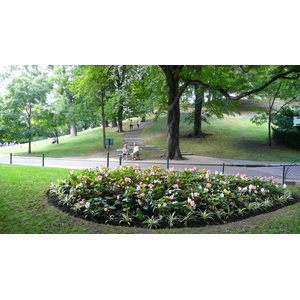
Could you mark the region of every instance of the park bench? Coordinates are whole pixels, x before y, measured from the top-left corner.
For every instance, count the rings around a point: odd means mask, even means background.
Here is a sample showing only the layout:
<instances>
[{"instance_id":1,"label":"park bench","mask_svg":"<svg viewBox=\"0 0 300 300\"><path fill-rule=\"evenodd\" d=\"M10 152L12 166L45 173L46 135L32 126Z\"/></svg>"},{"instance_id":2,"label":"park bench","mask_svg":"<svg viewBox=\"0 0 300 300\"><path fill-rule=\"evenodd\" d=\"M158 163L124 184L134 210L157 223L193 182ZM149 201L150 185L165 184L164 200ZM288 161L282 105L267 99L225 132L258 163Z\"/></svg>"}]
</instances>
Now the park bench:
<instances>
[{"instance_id":1,"label":"park bench","mask_svg":"<svg viewBox=\"0 0 300 300\"><path fill-rule=\"evenodd\" d=\"M138 160L142 159L140 158L141 154L142 148L139 147L139 153L136 154L136 159ZM122 152L117 155L122 157L122 153L123 149L116 149L117 152ZM133 148L128 148L129 152L128 156L130 157L130 151L132 154Z\"/></svg>"}]
</instances>

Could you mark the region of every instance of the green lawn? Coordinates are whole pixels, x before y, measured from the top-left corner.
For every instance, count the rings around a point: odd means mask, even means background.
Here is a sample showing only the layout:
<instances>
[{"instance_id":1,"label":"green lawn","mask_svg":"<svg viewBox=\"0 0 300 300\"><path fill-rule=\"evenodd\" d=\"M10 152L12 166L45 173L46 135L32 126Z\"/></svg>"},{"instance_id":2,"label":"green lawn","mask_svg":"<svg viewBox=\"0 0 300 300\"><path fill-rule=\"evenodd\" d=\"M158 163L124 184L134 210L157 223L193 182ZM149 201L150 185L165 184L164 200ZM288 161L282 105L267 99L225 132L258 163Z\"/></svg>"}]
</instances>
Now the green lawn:
<instances>
[{"instance_id":1,"label":"green lawn","mask_svg":"<svg viewBox=\"0 0 300 300\"><path fill-rule=\"evenodd\" d=\"M59 137L59 144L51 144L52 139L37 141L32 143L32 152L31 156L40 156L43 154L48 157L80 156L83 156L101 151L103 151L102 138L102 128L96 128L85 131L79 132L76 137L71 137L70 135ZM13 153L13 155L22 156L28 156L28 144L17 145L19 146L7 147L0 147L0 154L6 154ZM117 133L115 128L106 128L106 138L114 138L114 148L119 148L123 146L122 138L122 134Z\"/></svg>"},{"instance_id":2,"label":"green lawn","mask_svg":"<svg viewBox=\"0 0 300 300\"><path fill-rule=\"evenodd\" d=\"M71 216L65 213L48 203L46 192L50 185L50 183L63 178L69 173L69 169L24 166L0 164L0 233L10 234L11 233L26 234L41 233L45 234L56 233L132 233L160 233L165 234L170 233L174 234L195 233L300 233L300 203L295 204L281 209L277 211L234 223L194 228L167 229L153 230L142 228L137 228L105 225L91 222ZM293 191L299 194L299 188L295 188Z\"/></svg>"},{"instance_id":3,"label":"green lawn","mask_svg":"<svg viewBox=\"0 0 300 300\"><path fill-rule=\"evenodd\" d=\"M247 160L268 161L293 161L300 157L300 151L291 149L273 144L271 148L268 146L267 131L267 125L258 126L252 123L249 118L241 116L231 117L227 117L223 119L211 118L210 124L203 123L203 131L208 135L204 138L185 138L185 136L192 132L192 125L185 121L187 113L181 113L180 133L181 137L180 142L180 147L182 151L193 153L195 155L223 158ZM144 129L142 136L143 140L148 144L157 146L166 149L166 127L167 117L162 117L157 122L153 122L150 126Z\"/></svg>"}]
</instances>

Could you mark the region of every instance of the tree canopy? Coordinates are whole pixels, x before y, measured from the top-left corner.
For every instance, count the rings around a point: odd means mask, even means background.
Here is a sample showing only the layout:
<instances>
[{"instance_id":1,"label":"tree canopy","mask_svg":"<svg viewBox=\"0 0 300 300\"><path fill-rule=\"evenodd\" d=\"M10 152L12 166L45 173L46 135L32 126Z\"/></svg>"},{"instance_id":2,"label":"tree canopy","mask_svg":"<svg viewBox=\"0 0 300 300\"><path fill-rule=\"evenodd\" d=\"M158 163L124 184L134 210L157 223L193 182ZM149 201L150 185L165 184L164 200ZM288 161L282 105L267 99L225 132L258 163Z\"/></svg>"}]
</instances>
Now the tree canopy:
<instances>
[{"instance_id":1,"label":"tree canopy","mask_svg":"<svg viewBox=\"0 0 300 300\"><path fill-rule=\"evenodd\" d=\"M71 135L76 136L77 129L99 126L101 124L103 128L103 142L105 138L105 127L107 123L116 124L118 132L123 132L123 120L133 117L139 117L145 120L146 115L167 113L167 147L164 157L168 159L181 159L179 127L180 121L180 112L183 106L193 104L193 111L191 115L194 125L193 136L202 137L201 122L213 115L220 117L236 112L239 100L244 98L251 99L254 95L264 97L279 94L288 103L294 97L298 97L300 66L253 66L231 65L163 65L159 66L121 65L102 65L62 66L44 67L34 66L11 66L1 71L0 81L2 88L0 96L1 113L0 120L0 139L23 140L29 141L38 136L48 134L56 136L65 131L65 126L69 126ZM280 91L276 94L276 90L280 84Z\"/></svg>"}]
</instances>

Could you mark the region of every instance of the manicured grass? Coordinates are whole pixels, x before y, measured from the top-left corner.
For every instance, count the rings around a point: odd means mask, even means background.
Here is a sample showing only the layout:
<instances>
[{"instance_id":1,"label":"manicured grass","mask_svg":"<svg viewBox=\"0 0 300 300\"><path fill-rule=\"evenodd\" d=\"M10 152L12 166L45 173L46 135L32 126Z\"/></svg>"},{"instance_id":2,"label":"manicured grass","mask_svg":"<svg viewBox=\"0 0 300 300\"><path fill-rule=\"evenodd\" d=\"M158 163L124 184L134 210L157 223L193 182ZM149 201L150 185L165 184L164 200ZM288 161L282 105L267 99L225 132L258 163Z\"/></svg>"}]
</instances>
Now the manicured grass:
<instances>
[{"instance_id":1,"label":"manicured grass","mask_svg":"<svg viewBox=\"0 0 300 300\"><path fill-rule=\"evenodd\" d=\"M98 226L94 223L70 216L64 213L48 203L46 192L49 187L51 182L55 182L58 179L63 178L69 173L70 169L33 167L29 166L7 165L0 164L0 233L27 233L25 234L37 233L117 233L121 232L126 233L126 227L121 230L117 230L110 226Z\"/></svg>"},{"instance_id":2,"label":"manicured grass","mask_svg":"<svg viewBox=\"0 0 300 300\"><path fill-rule=\"evenodd\" d=\"M299 223L300 219L300 203L295 204L271 213L266 214L238 222L216 226L208 226L196 228L163 229L159 230L152 230L144 228L126 227L98 224L74 217L65 213L48 203L46 192L52 182L66 177L70 170L68 169L11 165L0 164L0 233L12 233L19 234L24 233L28 234L39 233L47 234L54 233L129 233L173 233L177 234L186 233L300 233ZM299 193L299 187L293 191Z\"/></svg>"},{"instance_id":3,"label":"manicured grass","mask_svg":"<svg viewBox=\"0 0 300 300\"><path fill-rule=\"evenodd\" d=\"M45 140L34 142L32 144L32 152L31 156L40 156L44 154L48 157L82 156L101 151L103 151L102 138L102 128L96 128L85 131L79 132L76 137L71 137L70 135L59 137L59 144L51 144L52 139ZM0 147L0 154L6 154L13 153L13 155L24 156L28 156L28 144L17 145L19 146L7 147ZM123 147L122 134L117 133L115 128L106 128L106 138L114 138L114 144L111 149Z\"/></svg>"}]
</instances>

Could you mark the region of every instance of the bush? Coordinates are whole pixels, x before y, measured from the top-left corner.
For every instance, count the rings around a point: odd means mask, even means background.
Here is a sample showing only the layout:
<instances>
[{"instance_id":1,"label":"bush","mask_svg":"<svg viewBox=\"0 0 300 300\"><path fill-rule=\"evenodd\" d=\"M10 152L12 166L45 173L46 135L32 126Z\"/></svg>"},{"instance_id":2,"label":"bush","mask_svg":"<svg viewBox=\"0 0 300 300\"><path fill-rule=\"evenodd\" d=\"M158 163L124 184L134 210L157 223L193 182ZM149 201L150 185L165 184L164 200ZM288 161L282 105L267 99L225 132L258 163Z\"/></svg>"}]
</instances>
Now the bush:
<instances>
[{"instance_id":1,"label":"bush","mask_svg":"<svg viewBox=\"0 0 300 300\"><path fill-rule=\"evenodd\" d=\"M124 166L114 169L104 168L88 169L77 175L71 172L66 179L53 183L49 190L49 196L55 199L56 203L67 207L73 211L78 213L86 218L99 222L112 224L144 226L150 228L156 228L205 224L212 222L224 222L233 216L242 217L265 210L279 204L285 203L292 198L283 186L274 182L270 179L256 177L252 178L244 175L227 175L195 168L183 170L175 170L174 168L167 170L155 166L145 169L136 166Z\"/></svg>"},{"instance_id":2,"label":"bush","mask_svg":"<svg viewBox=\"0 0 300 300\"><path fill-rule=\"evenodd\" d=\"M273 128L273 137L275 141L278 145L280 145L296 149L300 149L300 132L287 132L278 130L275 128Z\"/></svg>"},{"instance_id":3,"label":"bush","mask_svg":"<svg viewBox=\"0 0 300 300\"><path fill-rule=\"evenodd\" d=\"M278 145L282 145L288 147L300 149L300 132L298 127L293 126L293 116L300 116L300 111L299 107L293 106L291 107L286 107L282 109L276 114L274 115L273 119L273 123L275 127L273 127L273 137L275 141Z\"/></svg>"}]
</instances>

